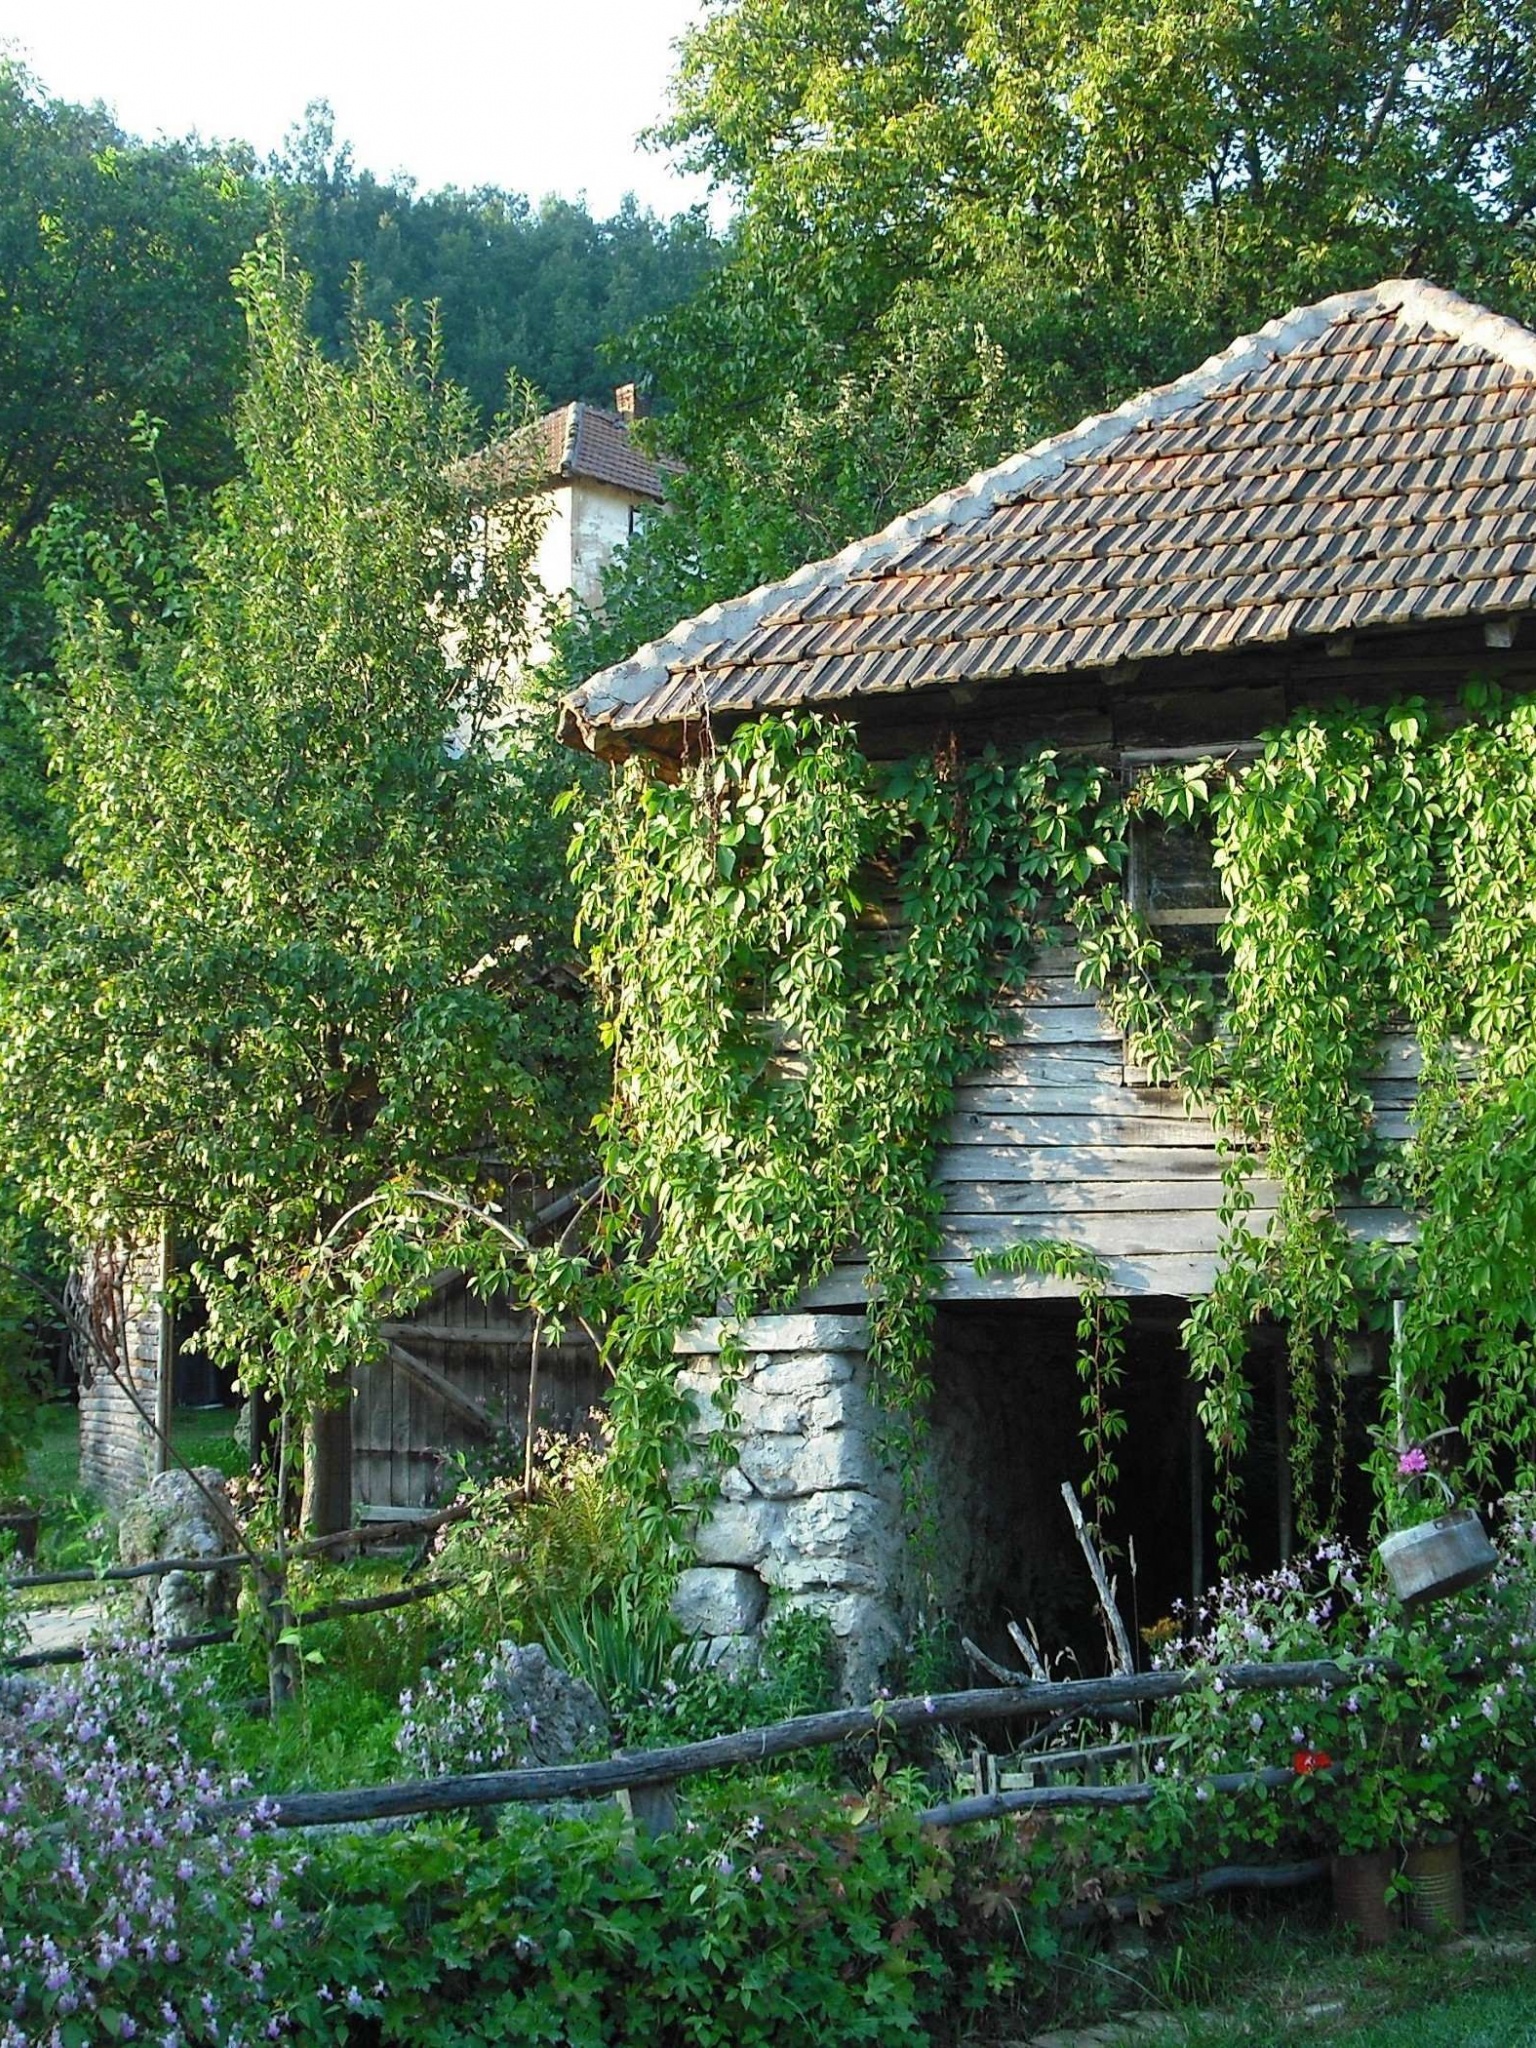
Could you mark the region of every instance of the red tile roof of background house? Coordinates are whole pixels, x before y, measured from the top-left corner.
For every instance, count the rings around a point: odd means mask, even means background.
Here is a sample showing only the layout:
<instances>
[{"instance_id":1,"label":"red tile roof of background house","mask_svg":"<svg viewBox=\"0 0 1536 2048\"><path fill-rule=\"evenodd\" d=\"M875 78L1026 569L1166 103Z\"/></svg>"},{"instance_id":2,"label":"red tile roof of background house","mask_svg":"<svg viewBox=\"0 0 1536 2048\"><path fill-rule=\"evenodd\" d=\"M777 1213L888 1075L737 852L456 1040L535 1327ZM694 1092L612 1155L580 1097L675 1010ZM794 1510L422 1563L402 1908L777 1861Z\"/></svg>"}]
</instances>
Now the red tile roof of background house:
<instances>
[{"instance_id":1,"label":"red tile roof of background house","mask_svg":"<svg viewBox=\"0 0 1536 2048\"><path fill-rule=\"evenodd\" d=\"M611 485L632 495L660 502L665 494L665 479L681 472L681 465L666 458L654 459L635 445L625 416L583 401L573 401L548 413L528 427L469 458L463 467L466 478L480 491L531 485L539 488L579 479Z\"/></svg>"}]
</instances>

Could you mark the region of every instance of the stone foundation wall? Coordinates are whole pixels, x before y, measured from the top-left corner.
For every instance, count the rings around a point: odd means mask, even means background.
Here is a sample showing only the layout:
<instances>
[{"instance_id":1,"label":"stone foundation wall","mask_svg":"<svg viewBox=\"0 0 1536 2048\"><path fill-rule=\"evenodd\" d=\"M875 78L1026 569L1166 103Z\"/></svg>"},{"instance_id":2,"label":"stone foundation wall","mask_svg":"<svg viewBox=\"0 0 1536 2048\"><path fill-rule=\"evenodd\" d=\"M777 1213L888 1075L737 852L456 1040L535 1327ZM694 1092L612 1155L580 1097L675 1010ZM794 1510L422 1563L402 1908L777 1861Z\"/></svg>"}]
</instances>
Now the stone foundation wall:
<instances>
[{"instance_id":1,"label":"stone foundation wall","mask_svg":"<svg viewBox=\"0 0 1536 2048\"><path fill-rule=\"evenodd\" d=\"M736 1456L695 1533L697 1563L681 1575L674 1607L687 1630L708 1640L712 1655L736 1658L756 1644L771 1613L807 1608L828 1617L840 1659L844 1689L852 1699L868 1698L883 1668L904 1640L904 1545L899 1481L881 1461L876 1442L879 1418L870 1397L864 1316L788 1314L753 1318L742 1330L747 1366L734 1388ZM691 1434L700 1453L677 1473L679 1486L704 1471L703 1446L719 1424L720 1346L724 1324L710 1320L687 1332L676 1346L685 1359L679 1381L698 1409Z\"/></svg>"}]
</instances>

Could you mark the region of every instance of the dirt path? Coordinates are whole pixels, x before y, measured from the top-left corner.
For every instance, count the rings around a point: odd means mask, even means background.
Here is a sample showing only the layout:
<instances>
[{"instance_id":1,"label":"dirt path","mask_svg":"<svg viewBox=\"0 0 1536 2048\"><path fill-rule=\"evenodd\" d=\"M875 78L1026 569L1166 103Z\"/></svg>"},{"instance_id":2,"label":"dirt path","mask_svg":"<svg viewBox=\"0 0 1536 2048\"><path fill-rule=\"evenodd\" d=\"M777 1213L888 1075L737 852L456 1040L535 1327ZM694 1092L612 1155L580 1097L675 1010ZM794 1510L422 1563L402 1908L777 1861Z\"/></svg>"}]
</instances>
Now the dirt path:
<instances>
[{"instance_id":1,"label":"dirt path","mask_svg":"<svg viewBox=\"0 0 1536 2048\"><path fill-rule=\"evenodd\" d=\"M69 1604L22 1609L20 1617L27 1640L26 1647L32 1651L54 1651L83 1645L93 1633L107 1622L113 1611L112 1596L101 1594L87 1597Z\"/></svg>"}]
</instances>

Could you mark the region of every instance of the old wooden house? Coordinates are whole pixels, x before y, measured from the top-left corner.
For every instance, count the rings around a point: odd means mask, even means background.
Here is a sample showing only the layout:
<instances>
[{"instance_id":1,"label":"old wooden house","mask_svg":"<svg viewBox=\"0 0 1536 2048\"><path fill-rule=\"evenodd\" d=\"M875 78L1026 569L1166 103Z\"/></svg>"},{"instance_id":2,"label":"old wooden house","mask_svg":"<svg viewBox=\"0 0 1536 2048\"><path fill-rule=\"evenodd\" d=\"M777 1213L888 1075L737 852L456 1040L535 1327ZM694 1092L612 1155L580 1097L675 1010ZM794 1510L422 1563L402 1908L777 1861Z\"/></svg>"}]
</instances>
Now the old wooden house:
<instances>
[{"instance_id":1,"label":"old wooden house","mask_svg":"<svg viewBox=\"0 0 1536 2048\"><path fill-rule=\"evenodd\" d=\"M1378 703L1412 693L1448 701L1474 672L1530 691L1536 674L1536 336L1435 287L1397 280L1290 313L1184 376L1004 462L825 561L703 614L583 686L567 703L566 738L609 760L638 752L674 761L760 712L806 706L851 722L871 758L1052 741L1134 775L1149 764L1245 747L1300 708L1345 698ZM1123 1041L1059 949L1043 955L984 1066L961 1088L936 1166L944 1197L933 1447L953 1578L977 1631L1006 1612L1030 1616L1057 1641L1070 1632L1066 1529L1056 1482L1075 1465L1072 1284L1031 1274L978 1276L974 1252L1007 1236L1037 1234L1091 1246L1132 1308L1123 1475L1145 1622L1209 1569L1208 1479L1179 1332L1190 1301L1209 1289L1221 1261L1219 1159L1210 1124L1127 1065ZM904 1632L897 1491L876 1452L865 1378L865 1275L855 1248L789 1312L751 1324L739 1453L679 1594L692 1626L722 1638L759 1628L771 1596L821 1607L851 1650L856 1684ZM1143 903L1154 925L1218 921L1221 893L1199 868L1148 877ZM1382 1132L1402 1131L1412 1103L1413 1047L1388 1041L1372 1084ZM708 1397L720 1327L704 1323L681 1341L691 1385ZM1405 1235L1410 1219L1378 1208L1348 1219L1358 1231ZM1276 1473L1273 1543L1286 1541L1284 1475ZM1278 1399L1267 1438L1272 1466L1285 1419ZM1254 1369L1264 1410L1262 1338Z\"/></svg>"}]
</instances>

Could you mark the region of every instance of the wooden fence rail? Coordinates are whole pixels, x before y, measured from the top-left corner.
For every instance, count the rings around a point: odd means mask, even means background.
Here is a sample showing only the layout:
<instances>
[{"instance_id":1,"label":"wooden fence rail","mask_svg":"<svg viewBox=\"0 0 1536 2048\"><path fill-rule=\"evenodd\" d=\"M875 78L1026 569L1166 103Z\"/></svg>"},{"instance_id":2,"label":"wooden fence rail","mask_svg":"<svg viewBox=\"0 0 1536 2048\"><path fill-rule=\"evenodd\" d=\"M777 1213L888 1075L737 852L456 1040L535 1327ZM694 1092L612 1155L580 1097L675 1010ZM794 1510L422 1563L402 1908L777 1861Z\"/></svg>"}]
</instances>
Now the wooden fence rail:
<instances>
[{"instance_id":1,"label":"wooden fence rail","mask_svg":"<svg viewBox=\"0 0 1536 2048\"><path fill-rule=\"evenodd\" d=\"M602 1761L419 1780L344 1791L288 1794L273 1798L221 1802L204 1809L208 1825L252 1812L257 1806L281 1828L332 1825L513 1804L603 1797L622 1790L669 1787L687 1777L811 1749L927 1726L970 1725L1021 1719L1089 1716L1179 1697L1221 1678L1225 1692L1329 1689L1357 1682L1362 1674L1394 1671L1389 1660L1362 1660L1345 1669L1328 1660L1143 1674L918 1696L797 1718L753 1730L660 1750L623 1753ZM1050 1805L1138 1803L1105 1797L1140 1788L1059 1786L985 1796L981 1803L997 1814ZM1241 1773L1241 1783L1257 1782L1255 1774Z\"/></svg>"},{"instance_id":2,"label":"wooden fence rail","mask_svg":"<svg viewBox=\"0 0 1536 2048\"><path fill-rule=\"evenodd\" d=\"M392 1592L324 1604L297 1612L293 1619L305 1626L343 1617L390 1610L433 1597L457 1582L442 1577ZM52 1650L25 1652L0 1661L0 1671L27 1671L57 1665L82 1663L90 1653L88 1645L75 1645ZM186 1635L146 1639L166 1653L181 1654L234 1641L237 1631L232 1623Z\"/></svg>"},{"instance_id":3,"label":"wooden fence rail","mask_svg":"<svg viewBox=\"0 0 1536 2048\"><path fill-rule=\"evenodd\" d=\"M216 1555L152 1560L141 1564L24 1574L6 1578L3 1583L9 1590L32 1590L56 1586L120 1583L179 1572L200 1573L251 1566L251 1557L244 1551ZM393 1518L386 1522L365 1524L324 1537L309 1539L288 1549L289 1560L308 1558L333 1550L391 1542L419 1533L430 1533L467 1515L467 1505L418 1516Z\"/></svg>"},{"instance_id":4,"label":"wooden fence rail","mask_svg":"<svg viewBox=\"0 0 1536 2048\"><path fill-rule=\"evenodd\" d=\"M1140 1781L1121 1785L1071 1785L1034 1787L955 1799L925 1811L919 1818L927 1826L951 1826L1003 1817L1018 1812L1070 1807L1124 1807L1149 1804L1157 1792L1156 1781ZM1217 1774L1198 1780L1214 1794L1224 1794L1259 1786L1277 1788L1295 1781L1295 1768L1277 1766L1256 1770ZM1330 1770L1318 1770L1309 1774L1315 1784L1335 1783L1337 1774Z\"/></svg>"}]
</instances>

